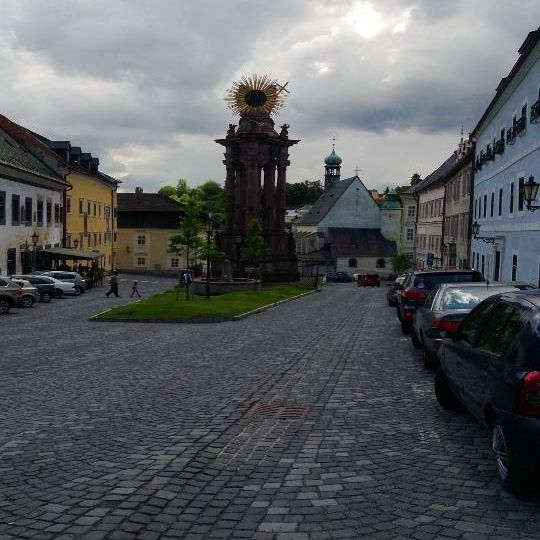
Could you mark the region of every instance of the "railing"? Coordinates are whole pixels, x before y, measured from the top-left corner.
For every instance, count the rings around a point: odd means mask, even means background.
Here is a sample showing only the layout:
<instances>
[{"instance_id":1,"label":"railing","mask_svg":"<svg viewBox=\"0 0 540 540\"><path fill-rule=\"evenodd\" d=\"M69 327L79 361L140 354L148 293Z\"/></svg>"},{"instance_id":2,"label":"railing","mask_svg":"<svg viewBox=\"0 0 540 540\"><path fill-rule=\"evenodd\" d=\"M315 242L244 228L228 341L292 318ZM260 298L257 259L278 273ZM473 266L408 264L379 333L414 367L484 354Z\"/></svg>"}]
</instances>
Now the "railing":
<instances>
[{"instance_id":1,"label":"railing","mask_svg":"<svg viewBox=\"0 0 540 540\"><path fill-rule=\"evenodd\" d=\"M501 154L504 152L504 148L505 144L504 138L502 138L494 142L494 154Z\"/></svg>"}]
</instances>

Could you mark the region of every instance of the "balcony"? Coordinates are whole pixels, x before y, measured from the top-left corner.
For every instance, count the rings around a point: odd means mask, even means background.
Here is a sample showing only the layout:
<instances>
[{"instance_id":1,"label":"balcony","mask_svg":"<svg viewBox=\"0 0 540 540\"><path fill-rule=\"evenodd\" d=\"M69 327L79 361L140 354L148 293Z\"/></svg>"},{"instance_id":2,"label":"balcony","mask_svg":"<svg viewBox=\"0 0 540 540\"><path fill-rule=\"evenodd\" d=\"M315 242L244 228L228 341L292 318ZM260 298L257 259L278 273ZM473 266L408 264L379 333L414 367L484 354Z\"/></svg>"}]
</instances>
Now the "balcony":
<instances>
[{"instance_id":1,"label":"balcony","mask_svg":"<svg viewBox=\"0 0 540 540\"><path fill-rule=\"evenodd\" d=\"M539 123L540 121L540 100L539 98L531 107L530 122L533 123Z\"/></svg>"},{"instance_id":2,"label":"balcony","mask_svg":"<svg viewBox=\"0 0 540 540\"><path fill-rule=\"evenodd\" d=\"M525 135L524 134L526 130L527 122L526 116L521 116L516 122L515 129L516 134L519 136Z\"/></svg>"},{"instance_id":3,"label":"balcony","mask_svg":"<svg viewBox=\"0 0 540 540\"><path fill-rule=\"evenodd\" d=\"M494 154L501 154L504 152L504 148L505 144L504 138L502 138L494 142Z\"/></svg>"},{"instance_id":4,"label":"balcony","mask_svg":"<svg viewBox=\"0 0 540 540\"><path fill-rule=\"evenodd\" d=\"M506 133L506 144L509 145L513 145L515 142L516 136L515 129L516 128L512 127L508 129Z\"/></svg>"},{"instance_id":5,"label":"balcony","mask_svg":"<svg viewBox=\"0 0 540 540\"><path fill-rule=\"evenodd\" d=\"M492 150L490 146L488 146L486 150L486 152L484 156L485 157L485 161L490 161L494 160L494 151Z\"/></svg>"}]
</instances>

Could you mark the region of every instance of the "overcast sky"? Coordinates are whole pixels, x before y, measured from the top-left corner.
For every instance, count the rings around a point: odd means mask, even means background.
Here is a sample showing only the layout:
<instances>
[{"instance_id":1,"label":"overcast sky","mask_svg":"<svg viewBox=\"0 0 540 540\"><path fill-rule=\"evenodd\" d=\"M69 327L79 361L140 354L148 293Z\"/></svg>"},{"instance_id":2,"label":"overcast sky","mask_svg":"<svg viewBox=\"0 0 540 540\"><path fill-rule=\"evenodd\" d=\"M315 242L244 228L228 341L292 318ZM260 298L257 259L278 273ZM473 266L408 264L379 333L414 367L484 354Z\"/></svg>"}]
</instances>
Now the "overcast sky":
<instances>
[{"instance_id":1,"label":"overcast sky","mask_svg":"<svg viewBox=\"0 0 540 540\"><path fill-rule=\"evenodd\" d=\"M232 81L245 74L264 73L288 85L291 92L275 123L290 123L289 136L302 141L291 149L289 181L322 179L322 160L331 150L331 138L336 137L336 152L343 158L342 177L352 176L357 166L368 189L406 183L414 171L427 176L456 148L461 124L470 132L493 96L495 87L517 59L517 50L529 32L540 25L539 0L324 0L15 0L0 0L0 112L21 124L52 139L68 140L99 157L101 170L123 180L124 192L140 184L147 192L185 177L194 186L208 179L223 181L222 149L213 139L224 136L228 123L237 123L223 100Z\"/></svg>"}]
</instances>

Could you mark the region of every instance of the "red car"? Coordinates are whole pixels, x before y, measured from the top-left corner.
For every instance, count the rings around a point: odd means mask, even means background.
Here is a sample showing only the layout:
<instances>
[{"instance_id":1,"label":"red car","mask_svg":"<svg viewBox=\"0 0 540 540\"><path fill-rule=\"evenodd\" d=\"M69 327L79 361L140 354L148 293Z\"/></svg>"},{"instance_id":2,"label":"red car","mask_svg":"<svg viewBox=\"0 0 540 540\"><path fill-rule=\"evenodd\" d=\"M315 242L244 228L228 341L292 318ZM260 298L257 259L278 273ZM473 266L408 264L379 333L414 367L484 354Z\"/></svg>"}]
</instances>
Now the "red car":
<instances>
[{"instance_id":1,"label":"red car","mask_svg":"<svg viewBox=\"0 0 540 540\"><path fill-rule=\"evenodd\" d=\"M362 275L359 280L358 282L358 286L362 286L364 287L368 286L375 287L380 287L381 280L379 275L377 274L368 274L366 275Z\"/></svg>"}]
</instances>

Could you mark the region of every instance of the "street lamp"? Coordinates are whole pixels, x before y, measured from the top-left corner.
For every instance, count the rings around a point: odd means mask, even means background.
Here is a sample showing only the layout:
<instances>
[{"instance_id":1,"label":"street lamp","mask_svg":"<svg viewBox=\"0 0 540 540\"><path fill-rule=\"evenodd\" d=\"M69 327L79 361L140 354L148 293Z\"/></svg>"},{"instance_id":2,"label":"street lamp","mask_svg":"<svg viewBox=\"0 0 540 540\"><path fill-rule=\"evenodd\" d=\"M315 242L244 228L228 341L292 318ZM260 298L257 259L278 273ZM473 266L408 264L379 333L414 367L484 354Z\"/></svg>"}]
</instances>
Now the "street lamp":
<instances>
[{"instance_id":1,"label":"street lamp","mask_svg":"<svg viewBox=\"0 0 540 540\"><path fill-rule=\"evenodd\" d=\"M523 186L523 196L526 202L528 210L533 212L540 209L540 205L534 205L540 186L540 184L535 182L533 176L531 175L528 180Z\"/></svg>"},{"instance_id":2,"label":"street lamp","mask_svg":"<svg viewBox=\"0 0 540 540\"><path fill-rule=\"evenodd\" d=\"M475 221L472 226L472 228L473 238L476 239L484 241L486 243L494 243L494 237L482 237L478 236L480 229L480 223L479 225L477 221Z\"/></svg>"},{"instance_id":3,"label":"street lamp","mask_svg":"<svg viewBox=\"0 0 540 540\"><path fill-rule=\"evenodd\" d=\"M205 226L207 235L207 243L206 248L207 252L206 263L206 288L205 295L206 299L210 299L210 254L211 244L210 246L212 231L213 233L213 217L212 213L209 213L206 222Z\"/></svg>"},{"instance_id":4,"label":"street lamp","mask_svg":"<svg viewBox=\"0 0 540 540\"><path fill-rule=\"evenodd\" d=\"M37 243L39 240L39 235L35 230L34 232L31 236L33 248L32 265L32 272L36 270L36 261L37 263L36 250Z\"/></svg>"}]
</instances>

